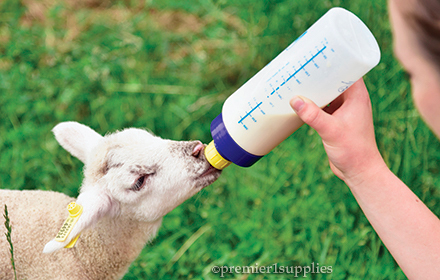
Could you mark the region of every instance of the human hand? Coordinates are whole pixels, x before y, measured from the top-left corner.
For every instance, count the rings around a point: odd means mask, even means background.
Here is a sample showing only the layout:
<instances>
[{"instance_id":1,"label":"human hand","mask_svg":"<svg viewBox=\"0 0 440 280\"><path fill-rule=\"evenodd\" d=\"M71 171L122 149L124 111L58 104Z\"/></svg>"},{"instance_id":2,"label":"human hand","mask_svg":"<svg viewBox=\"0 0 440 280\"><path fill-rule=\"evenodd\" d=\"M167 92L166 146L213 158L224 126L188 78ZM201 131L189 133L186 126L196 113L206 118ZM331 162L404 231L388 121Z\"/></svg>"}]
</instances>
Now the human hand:
<instances>
[{"instance_id":1,"label":"human hand","mask_svg":"<svg viewBox=\"0 0 440 280\"><path fill-rule=\"evenodd\" d=\"M300 118L307 124L316 130L322 139L324 147L328 156L332 171L349 185L356 185L374 175L378 169L386 166L377 148L374 132L371 104L368 92L362 79L360 79L327 107L323 110L310 100L304 97L293 97L290 104Z\"/></svg>"}]
</instances>

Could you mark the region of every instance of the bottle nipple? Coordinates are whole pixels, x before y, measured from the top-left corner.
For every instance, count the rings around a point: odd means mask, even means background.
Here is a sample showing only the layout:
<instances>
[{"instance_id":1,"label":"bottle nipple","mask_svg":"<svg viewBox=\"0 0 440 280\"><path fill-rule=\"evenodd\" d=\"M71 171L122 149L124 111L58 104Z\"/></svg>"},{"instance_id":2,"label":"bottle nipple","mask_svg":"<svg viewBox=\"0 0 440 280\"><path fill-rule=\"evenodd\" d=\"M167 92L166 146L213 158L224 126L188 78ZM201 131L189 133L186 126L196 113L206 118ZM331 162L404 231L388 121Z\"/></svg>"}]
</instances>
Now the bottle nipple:
<instances>
[{"instance_id":1,"label":"bottle nipple","mask_svg":"<svg viewBox=\"0 0 440 280\"><path fill-rule=\"evenodd\" d=\"M231 162L222 157L217 150L215 146L214 141L211 141L205 148L204 153L207 160L213 167L219 170L221 170L230 165Z\"/></svg>"}]
</instances>

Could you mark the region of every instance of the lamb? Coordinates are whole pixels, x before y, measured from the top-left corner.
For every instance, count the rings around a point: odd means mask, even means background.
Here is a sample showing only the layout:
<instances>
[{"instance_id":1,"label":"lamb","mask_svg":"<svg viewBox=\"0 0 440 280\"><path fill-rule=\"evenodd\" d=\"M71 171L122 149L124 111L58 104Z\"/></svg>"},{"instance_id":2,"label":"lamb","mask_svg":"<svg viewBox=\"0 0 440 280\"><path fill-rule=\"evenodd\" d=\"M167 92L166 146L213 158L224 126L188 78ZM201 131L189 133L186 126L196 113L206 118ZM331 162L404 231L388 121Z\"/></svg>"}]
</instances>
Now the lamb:
<instances>
[{"instance_id":1,"label":"lamb","mask_svg":"<svg viewBox=\"0 0 440 280\"><path fill-rule=\"evenodd\" d=\"M12 227L12 240L18 279L121 279L131 264L139 254L144 246L156 233L161 224L163 216L218 178L221 172L211 167L205 158L203 152L205 145L198 141L174 141L162 139L142 129L130 128L103 137L87 126L74 122L65 122L57 125L53 130L55 137L61 146L84 163L84 178L76 203L83 207L83 211L66 240L62 242L53 239L57 234L68 216L67 205L76 200L61 193L46 191L24 191L0 190L0 210L7 204ZM13 279L13 272L10 260L9 247L5 238L0 236L0 279ZM63 248L79 234L79 238L73 248ZM0 226L4 223L4 217L0 217Z\"/></svg>"}]
</instances>

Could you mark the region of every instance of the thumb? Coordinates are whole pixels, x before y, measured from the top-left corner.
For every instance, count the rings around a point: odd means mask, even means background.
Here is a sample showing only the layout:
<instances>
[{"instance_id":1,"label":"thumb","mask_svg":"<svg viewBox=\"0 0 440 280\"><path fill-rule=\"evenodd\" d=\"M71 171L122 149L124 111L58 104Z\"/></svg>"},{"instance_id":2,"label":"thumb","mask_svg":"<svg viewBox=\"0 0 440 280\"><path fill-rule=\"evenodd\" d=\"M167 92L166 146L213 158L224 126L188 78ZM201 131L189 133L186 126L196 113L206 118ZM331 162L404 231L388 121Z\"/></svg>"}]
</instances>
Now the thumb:
<instances>
[{"instance_id":1,"label":"thumb","mask_svg":"<svg viewBox=\"0 0 440 280\"><path fill-rule=\"evenodd\" d=\"M317 131L321 138L325 139L327 134L333 130L332 126L335 120L331 115L327 113L315 104L314 102L307 98L302 96L294 96L290 101L290 106L294 109L296 113L304 122Z\"/></svg>"}]
</instances>

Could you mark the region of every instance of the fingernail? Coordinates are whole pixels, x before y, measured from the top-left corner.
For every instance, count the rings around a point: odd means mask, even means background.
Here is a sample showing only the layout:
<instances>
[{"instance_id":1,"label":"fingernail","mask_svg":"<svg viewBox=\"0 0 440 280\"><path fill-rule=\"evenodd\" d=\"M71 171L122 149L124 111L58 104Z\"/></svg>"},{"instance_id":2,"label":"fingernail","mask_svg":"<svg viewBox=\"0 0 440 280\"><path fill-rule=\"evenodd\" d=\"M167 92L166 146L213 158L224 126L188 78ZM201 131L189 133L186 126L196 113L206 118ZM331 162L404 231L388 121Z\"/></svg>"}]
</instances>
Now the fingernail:
<instances>
[{"instance_id":1,"label":"fingernail","mask_svg":"<svg viewBox=\"0 0 440 280\"><path fill-rule=\"evenodd\" d=\"M300 97L296 96L291 100L291 102L290 103L292 107L296 112L301 110L304 106L305 102Z\"/></svg>"}]
</instances>

